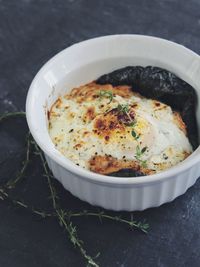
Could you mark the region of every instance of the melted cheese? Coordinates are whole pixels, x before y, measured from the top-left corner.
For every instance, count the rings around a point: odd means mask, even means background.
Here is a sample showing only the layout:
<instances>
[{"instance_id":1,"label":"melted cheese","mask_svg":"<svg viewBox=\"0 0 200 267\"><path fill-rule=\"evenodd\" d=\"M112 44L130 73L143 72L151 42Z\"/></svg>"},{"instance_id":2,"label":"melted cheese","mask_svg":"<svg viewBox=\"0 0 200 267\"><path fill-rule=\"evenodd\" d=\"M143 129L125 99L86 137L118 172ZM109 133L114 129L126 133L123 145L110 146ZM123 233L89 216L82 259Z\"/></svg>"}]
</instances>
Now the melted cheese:
<instances>
[{"instance_id":1,"label":"melted cheese","mask_svg":"<svg viewBox=\"0 0 200 267\"><path fill-rule=\"evenodd\" d=\"M98 85L94 83L89 84L73 89L70 94L60 97L52 107L49 113L49 133L52 140L58 150L65 156L81 167L104 174L119 170L123 168L131 168L139 170L147 174L156 173L171 167L182 161L193 151L186 135L186 127L179 114L172 111L170 107L160 102L145 98L135 93L127 86L112 87L111 85ZM119 107L127 107L123 112ZM103 90L106 94L100 94ZM111 92L112 98L109 97Z\"/></svg>"}]
</instances>

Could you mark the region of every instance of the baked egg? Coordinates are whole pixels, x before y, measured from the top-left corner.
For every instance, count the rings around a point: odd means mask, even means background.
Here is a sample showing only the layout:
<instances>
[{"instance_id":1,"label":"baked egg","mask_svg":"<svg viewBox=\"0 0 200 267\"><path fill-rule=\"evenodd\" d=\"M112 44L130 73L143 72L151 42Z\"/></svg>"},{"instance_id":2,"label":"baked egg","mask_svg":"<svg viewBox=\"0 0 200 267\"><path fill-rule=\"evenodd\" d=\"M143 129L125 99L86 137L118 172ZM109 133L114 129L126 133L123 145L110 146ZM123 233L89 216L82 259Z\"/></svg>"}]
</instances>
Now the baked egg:
<instances>
[{"instance_id":1,"label":"baked egg","mask_svg":"<svg viewBox=\"0 0 200 267\"><path fill-rule=\"evenodd\" d=\"M60 152L67 158L71 160L77 165L83 168L102 174L110 174L118 171L122 169L131 169L139 171L145 175L157 173L167 169L179 163L189 156L192 152L192 147L188 139L186 126L178 112L172 110L170 106L156 100L145 98L137 93L129 86L113 86L109 84L100 85L93 82L73 89L70 93L58 98L49 111L49 133L53 143Z\"/></svg>"}]
</instances>

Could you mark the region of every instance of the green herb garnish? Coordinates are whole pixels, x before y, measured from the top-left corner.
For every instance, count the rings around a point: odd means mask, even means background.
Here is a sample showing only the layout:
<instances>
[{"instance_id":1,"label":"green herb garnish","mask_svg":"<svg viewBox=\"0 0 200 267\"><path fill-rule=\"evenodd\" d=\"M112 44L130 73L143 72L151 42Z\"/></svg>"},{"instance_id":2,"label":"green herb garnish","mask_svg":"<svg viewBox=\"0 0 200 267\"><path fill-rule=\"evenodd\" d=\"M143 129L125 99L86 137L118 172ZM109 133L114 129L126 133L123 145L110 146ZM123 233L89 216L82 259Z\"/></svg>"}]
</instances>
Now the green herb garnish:
<instances>
[{"instance_id":1,"label":"green herb garnish","mask_svg":"<svg viewBox=\"0 0 200 267\"><path fill-rule=\"evenodd\" d=\"M147 149L147 146L146 146L142 148L141 153L144 154Z\"/></svg>"},{"instance_id":2,"label":"green herb garnish","mask_svg":"<svg viewBox=\"0 0 200 267\"><path fill-rule=\"evenodd\" d=\"M136 148L136 156L137 160L138 158L142 158L141 157L145 152L147 150L147 146L146 146L141 149L139 145L137 145Z\"/></svg>"},{"instance_id":3,"label":"green herb garnish","mask_svg":"<svg viewBox=\"0 0 200 267\"><path fill-rule=\"evenodd\" d=\"M112 101L114 96L113 97L113 92L111 91L105 90L101 90L99 93L100 100L102 100L103 97L108 97L110 101L109 100L109 105Z\"/></svg>"},{"instance_id":4,"label":"green herb garnish","mask_svg":"<svg viewBox=\"0 0 200 267\"><path fill-rule=\"evenodd\" d=\"M129 108L130 109L128 104L118 104L117 108L119 112L127 114L129 112Z\"/></svg>"},{"instance_id":5,"label":"green herb garnish","mask_svg":"<svg viewBox=\"0 0 200 267\"><path fill-rule=\"evenodd\" d=\"M141 149L139 145L137 145L136 148L136 153L135 158L141 163L142 167L147 167L147 161L146 160L142 160L141 158L144 153L146 152L147 148L147 146L146 146Z\"/></svg>"},{"instance_id":6,"label":"green herb garnish","mask_svg":"<svg viewBox=\"0 0 200 267\"><path fill-rule=\"evenodd\" d=\"M135 126L137 122L134 120L128 124L127 125L127 126L132 127L134 127Z\"/></svg>"},{"instance_id":7,"label":"green herb garnish","mask_svg":"<svg viewBox=\"0 0 200 267\"><path fill-rule=\"evenodd\" d=\"M135 140L139 139L140 135L137 135L135 131L133 130L132 129L131 133ZM132 127L133 127L133 126L132 125Z\"/></svg>"},{"instance_id":8,"label":"green herb garnish","mask_svg":"<svg viewBox=\"0 0 200 267\"><path fill-rule=\"evenodd\" d=\"M142 167L145 168L147 167L147 160L142 160L144 161L140 161Z\"/></svg>"},{"instance_id":9,"label":"green herb garnish","mask_svg":"<svg viewBox=\"0 0 200 267\"><path fill-rule=\"evenodd\" d=\"M118 104L117 108L120 113L123 113L127 115L130 121L130 123L126 124L128 126L133 128L135 126L137 122L135 121L137 120L132 119L129 114L129 112L130 108L128 104ZM140 136L141 135L137 135L134 129L132 129L131 133L132 135L135 139L136 141Z\"/></svg>"}]
</instances>

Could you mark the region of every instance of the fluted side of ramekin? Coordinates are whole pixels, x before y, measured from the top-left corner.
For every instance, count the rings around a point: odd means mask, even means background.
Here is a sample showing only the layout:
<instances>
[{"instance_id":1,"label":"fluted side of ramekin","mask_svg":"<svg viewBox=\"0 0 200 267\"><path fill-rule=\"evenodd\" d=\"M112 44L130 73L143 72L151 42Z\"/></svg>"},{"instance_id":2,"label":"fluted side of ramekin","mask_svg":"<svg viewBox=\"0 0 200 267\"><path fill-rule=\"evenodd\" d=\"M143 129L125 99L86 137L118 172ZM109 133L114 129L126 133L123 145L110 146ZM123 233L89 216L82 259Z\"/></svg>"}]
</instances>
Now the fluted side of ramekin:
<instances>
[{"instance_id":1,"label":"fluted side of ramekin","mask_svg":"<svg viewBox=\"0 0 200 267\"><path fill-rule=\"evenodd\" d=\"M46 155L45 155L50 169L51 169L54 176L60 181L64 188L71 192L75 196L84 201L86 201L93 205L117 211L124 210L128 211L143 210L152 207L156 207L173 200L177 197L185 193L187 189L195 183L199 175L200 169L200 165L195 165L186 171L175 176L173 176L163 181L159 181L149 184L142 184L125 186L125 185L108 184L85 179L84 178L73 174L58 164Z\"/></svg>"}]
</instances>

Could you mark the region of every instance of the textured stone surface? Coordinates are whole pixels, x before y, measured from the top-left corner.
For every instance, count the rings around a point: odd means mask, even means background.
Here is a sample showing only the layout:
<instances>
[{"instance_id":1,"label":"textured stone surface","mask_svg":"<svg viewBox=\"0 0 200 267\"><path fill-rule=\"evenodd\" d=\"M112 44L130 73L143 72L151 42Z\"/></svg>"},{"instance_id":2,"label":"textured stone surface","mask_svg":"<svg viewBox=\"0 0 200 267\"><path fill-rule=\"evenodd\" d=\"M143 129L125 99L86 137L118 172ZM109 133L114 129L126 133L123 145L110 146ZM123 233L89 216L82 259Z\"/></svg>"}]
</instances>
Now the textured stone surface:
<instances>
[{"instance_id":1,"label":"textured stone surface","mask_svg":"<svg viewBox=\"0 0 200 267\"><path fill-rule=\"evenodd\" d=\"M194 0L181 2L177 0L143 0L137 1L127 0L121 1L103 0L99 1L89 0L34 0L0 0L0 112L24 110L26 94L31 81L38 70L51 56L75 42L102 35L120 33L137 33L157 36L172 40L182 44L199 53L200 49L200 1ZM200 229L199 225L200 217L200 180L185 195L180 197L172 203L164 205L159 208L134 213L135 218L141 219L145 218L151 224L150 234L146 235L136 231L131 232L123 225L105 221L101 224L97 219L77 219L73 221L77 224L80 237L85 240L85 245L89 253L94 256L100 250L99 265L107 267L115 266L126 267L132 266L143 267L175 267L186 266L198 267L200 260ZM78 252L74 250L55 220L45 221L33 216L25 210L17 209L8 203L0 202L0 267L45 267L84 266L84 262ZM13 175L23 156L23 146L25 133L27 129L25 123L20 119L8 121L0 126L0 179L1 183ZM41 175L41 170L38 163L34 161L29 168L26 180L22 182L14 194L18 198L25 199L34 206L49 208L49 204L47 200L48 192L45 180ZM80 201L64 190L58 185L64 207L77 210L82 209L96 209ZM125 212L123 216L129 216Z\"/></svg>"}]
</instances>

